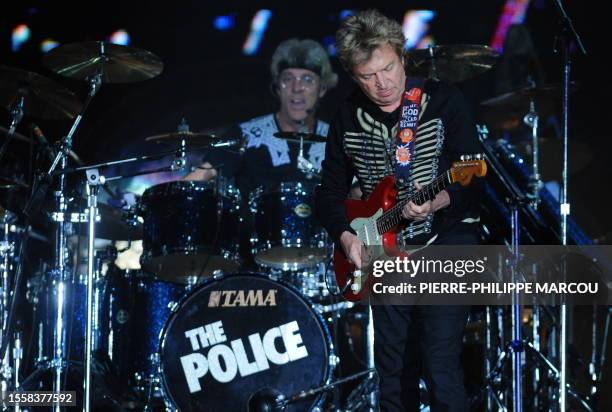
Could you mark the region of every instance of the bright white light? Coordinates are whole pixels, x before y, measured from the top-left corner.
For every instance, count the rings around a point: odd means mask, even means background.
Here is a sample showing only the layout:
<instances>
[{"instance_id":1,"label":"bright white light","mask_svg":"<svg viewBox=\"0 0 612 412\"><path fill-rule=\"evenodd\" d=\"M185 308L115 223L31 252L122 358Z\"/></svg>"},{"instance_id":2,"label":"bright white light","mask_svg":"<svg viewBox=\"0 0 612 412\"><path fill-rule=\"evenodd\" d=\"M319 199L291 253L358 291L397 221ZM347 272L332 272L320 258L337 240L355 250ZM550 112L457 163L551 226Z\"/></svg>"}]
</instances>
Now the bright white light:
<instances>
[{"instance_id":1,"label":"bright white light","mask_svg":"<svg viewBox=\"0 0 612 412\"><path fill-rule=\"evenodd\" d=\"M126 46L130 44L130 37L129 33L125 30L121 29L116 31L109 36L109 41L114 44L121 45L126 45Z\"/></svg>"},{"instance_id":2,"label":"bright white light","mask_svg":"<svg viewBox=\"0 0 612 412\"><path fill-rule=\"evenodd\" d=\"M250 32L243 46L243 54L248 55L255 55L259 49L264 34L272 14L271 10L263 9L257 12L253 18Z\"/></svg>"},{"instance_id":3,"label":"bright white light","mask_svg":"<svg viewBox=\"0 0 612 412\"><path fill-rule=\"evenodd\" d=\"M418 45L421 41L428 33L429 27L429 23L435 16L435 12L428 10L410 10L405 13L402 28L406 40L405 49L411 49Z\"/></svg>"}]
</instances>

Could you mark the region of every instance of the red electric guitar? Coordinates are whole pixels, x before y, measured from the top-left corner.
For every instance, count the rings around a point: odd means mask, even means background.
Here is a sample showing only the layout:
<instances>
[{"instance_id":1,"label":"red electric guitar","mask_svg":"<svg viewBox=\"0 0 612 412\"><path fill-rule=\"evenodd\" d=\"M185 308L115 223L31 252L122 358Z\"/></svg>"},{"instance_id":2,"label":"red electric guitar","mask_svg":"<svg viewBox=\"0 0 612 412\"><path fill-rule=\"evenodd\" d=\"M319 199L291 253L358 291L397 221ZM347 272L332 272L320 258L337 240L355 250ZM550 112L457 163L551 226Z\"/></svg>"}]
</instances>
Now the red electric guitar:
<instances>
[{"instance_id":1,"label":"red electric guitar","mask_svg":"<svg viewBox=\"0 0 612 412\"><path fill-rule=\"evenodd\" d=\"M486 175L487 167L482 155L474 156L462 156L460 161L454 163L450 169L425 186L411 197L400 202L396 202L397 192L395 184L395 176L387 176L378 184L367 200L359 200L349 199L345 201L347 217L351 227L365 246L383 246L384 250L390 254L396 251L396 238L399 224L406 221L401 214L403 207L410 201L419 205L431 200L451 183L458 182L463 186L469 185L474 175L481 177ZM337 284L343 292L343 296L350 301L358 301L362 299L367 291L371 277L363 271L359 270L349 262L341 248L336 247L334 251L334 266Z\"/></svg>"}]
</instances>

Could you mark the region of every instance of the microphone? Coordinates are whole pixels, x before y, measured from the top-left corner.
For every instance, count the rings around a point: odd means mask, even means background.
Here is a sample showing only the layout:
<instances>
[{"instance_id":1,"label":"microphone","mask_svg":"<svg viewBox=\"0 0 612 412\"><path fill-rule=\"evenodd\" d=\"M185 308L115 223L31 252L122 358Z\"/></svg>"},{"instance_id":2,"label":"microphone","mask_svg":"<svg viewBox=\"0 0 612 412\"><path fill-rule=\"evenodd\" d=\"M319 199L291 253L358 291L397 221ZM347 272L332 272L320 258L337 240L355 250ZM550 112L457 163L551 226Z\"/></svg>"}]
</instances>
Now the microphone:
<instances>
[{"instance_id":1,"label":"microphone","mask_svg":"<svg viewBox=\"0 0 612 412\"><path fill-rule=\"evenodd\" d=\"M33 123L31 125L32 132L35 137L38 141L44 148L45 154L50 160L54 160L56 154L53 147L46 138L39 126Z\"/></svg>"},{"instance_id":2,"label":"microphone","mask_svg":"<svg viewBox=\"0 0 612 412\"><path fill-rule=\"evenodd\" d=\"M247 412L281 412L286 411L287 401L283 393L273 388L264 387L251 394L247 406Z\"/></svg>"},{"instance_id":3,"label":"microphone","mask_svg":"<svg viewBox=\"0 0 612 412\"><path fill-rule=\"evenodd\" d=\"M217 148L224 147L229 147L238 146L238 150L242 155L246 149L246 139L223 139L218 142L213 143L212 142L211 147Z\"/></svg>"}]
</instances>

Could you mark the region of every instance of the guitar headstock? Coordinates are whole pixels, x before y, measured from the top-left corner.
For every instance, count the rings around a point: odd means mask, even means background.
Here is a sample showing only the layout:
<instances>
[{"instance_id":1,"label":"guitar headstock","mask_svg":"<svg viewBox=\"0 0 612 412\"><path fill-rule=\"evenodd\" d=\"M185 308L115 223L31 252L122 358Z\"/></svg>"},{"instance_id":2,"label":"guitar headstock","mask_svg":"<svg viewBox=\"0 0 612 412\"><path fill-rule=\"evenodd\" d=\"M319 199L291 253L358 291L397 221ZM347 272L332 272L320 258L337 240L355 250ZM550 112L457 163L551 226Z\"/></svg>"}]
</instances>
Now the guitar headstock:
<instances>
[{"instance_id":1,"label":"guitar headstock","mask_svg":"<svg viewBox=\"0 0 612 412\"><path fill-rule=\"evenodd\" d=\"M459 182L463 187L469 184L474 176L481 177L485 176L487 172L487 167L483 154L476 154L474 155L465 155L461 156L461 160L453 163L450 173L452 182Z\"/></svg>"}]
</instances>

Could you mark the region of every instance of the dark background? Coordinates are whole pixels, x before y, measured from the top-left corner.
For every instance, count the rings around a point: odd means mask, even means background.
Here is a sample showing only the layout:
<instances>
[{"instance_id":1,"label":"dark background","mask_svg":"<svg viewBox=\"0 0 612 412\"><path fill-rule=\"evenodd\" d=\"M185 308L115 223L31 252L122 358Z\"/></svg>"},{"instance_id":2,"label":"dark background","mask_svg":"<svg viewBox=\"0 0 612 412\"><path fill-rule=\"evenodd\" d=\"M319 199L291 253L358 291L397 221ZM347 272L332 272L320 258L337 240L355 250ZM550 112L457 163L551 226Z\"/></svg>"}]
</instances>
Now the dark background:
<instances>
[{"instance_id":1,"label":"dark background","mask_svg":"<svg viewBox=\"0 0 612 412\"><path fill-rule=\"evenodd\" d=\"M0 16L0 64L31 70L55 79L84 99L87 89L81 82L58 77L42 66L39 43L49 36L62 44L81 41L106 39L114 30L125 29L131 34L131 46L152 51L164 61L164 71L158 78L139 83L120 85L104 85L90 107L75 137L75 150L87 163L115 159L121 156L150 153L160 148L144 143L145 136L174 131L182 118L186 118L192 130L222 130L230 124L275 110L276 104L270 90L268 62L279 41L292 37L308 37L322 42L334 35L339 23L341 10L358 10L375 6L388 15L400 21L407 9L426 9L436 11L436 16L430 23L430 32L438 45L466 43L489 44L505 2L494 0L379 2L354 1L248 2L177 1L160 3L147 1L111 2L94 1L82 2L25 0L4 9ZM587 57L574 51L571 78L580 83L580 91L572 95L569 129L571 141L583 143L590 149L590 161L578 172L570 176L570 200L572 217L591 238L609 244L612 231L610 208L611 148L609 67L605 56L609 54L609 20L600 3L571 1L565 5L587 49ZM535 0L530 4L524 24L531 32L547 83L560 82L562 73L561 55L554 53L555 36L558 32L558 17L552 0ZM245 56L241 52L253 16L260 8L269 8L273 13L259 51L255 56ZM479 101L494 96L494 73L490 72L460 85L477 114ZM338 103L351 87L350 81L334 57L331 61L340 77L339 85L322 102L320 114L323 119L330 120ZM29 24L33 37L17 52L12 52L10 39L13 28L20 23ZM37 121L50 140L58 140L71 126L67 121ZM234 15L236 25L233 29L224 32L213 29L213 18L219 15ZM576 337L588 340L588 330L577 328ZM7 111L1 110L0 125L8 126ZM25 164L26 160L13 153L10 160ZM19 131L25 135L29 131L26 120ZM561 122L559 101L556 108L557 120ZM543 162L551 156L543 152Z\"/></svg>"},{"instance_id":2,"label":"dark background","mask_svg":"<svg viewBox=\"0 0 612 412\"><path fill-rule=\"evenodd\" d=\"M23 1L0 16L0 63L28 69L58 80L83 98L87 90L82 83L56 76L42 66L39 43L50 36L61 44L80 41L106 39L114 30L125 29L131 34L131 45L151 51L163 60L165 67L160 77L140 83L104 85L88 111L75 139L75 150L87 163L156 150L142 142L146 136L175 130L182 117L186 118L192 130L220 130L232 123L272 111L276 106L269 86L268 61L278 42L289 37L309 37L322 42L334 37L342 10L356 10L372 7L372 3L363 1L230 3L224 2L181 1L160 4L146 1L116 2ZM590 237L607 242L612 231L612 220L609 215L608 179L612 174L608 161L610 142L607 122L609 86L607 66L603 63L607 45L605 14L594 3L580 8L577 2L569 2L566 7L586 45L588 56L573 53L572 79L580 83L580 91L572 96L570 111L570 139L588 144L592 155L590 163L571 178L569 195L573 216ZM505 2L500 0L484 1L449 1L376 2L377 8L400 21L407 9L426 9L435 11L436 15L430 23L430 33L438 44L476 43L489 45ZM553 1L537 0L530 3L524 24L532 35L547 83L560 81L562 72L560 55L553 52L558 19ZM253 15L263 7L273 11L258 54L249 57L242 54L242 45L248 33ZM460 85L477 112L479 101L495 95L492 71ZM333 64L340 76L339 86L330 92L321 105L320 116L328 121L333 115L336 105L352 85L334 57ZM26 23L32 29L32 37L17 53L11 52L10 33L18 23ZM70 126L67 122L41 122L45 133L52 141L64 135ZM218 31L213 26L214 16L233 15L236 27L227 31ZM2 110L0 120L7 124L6 111ZM28 130L24 122L22 134Z\"/></svg>"}]
</instances>

